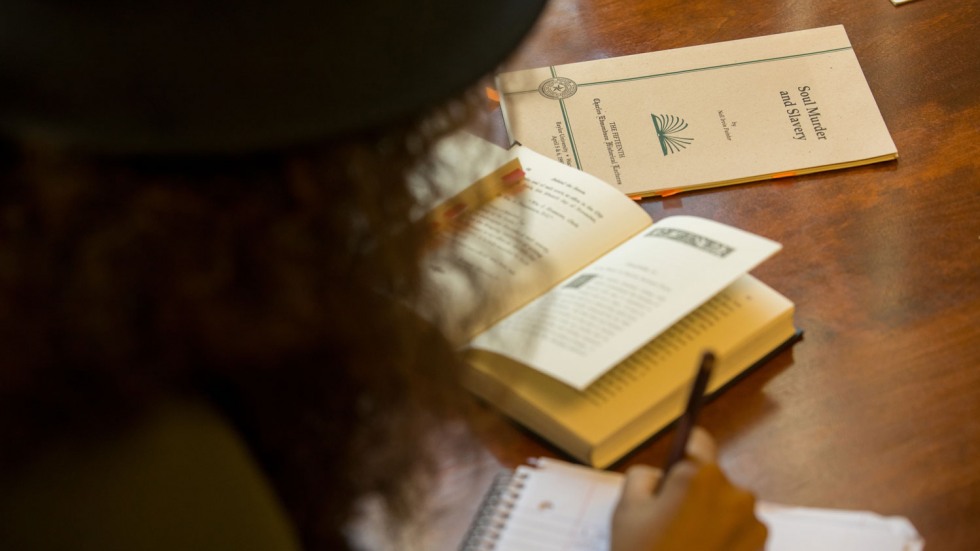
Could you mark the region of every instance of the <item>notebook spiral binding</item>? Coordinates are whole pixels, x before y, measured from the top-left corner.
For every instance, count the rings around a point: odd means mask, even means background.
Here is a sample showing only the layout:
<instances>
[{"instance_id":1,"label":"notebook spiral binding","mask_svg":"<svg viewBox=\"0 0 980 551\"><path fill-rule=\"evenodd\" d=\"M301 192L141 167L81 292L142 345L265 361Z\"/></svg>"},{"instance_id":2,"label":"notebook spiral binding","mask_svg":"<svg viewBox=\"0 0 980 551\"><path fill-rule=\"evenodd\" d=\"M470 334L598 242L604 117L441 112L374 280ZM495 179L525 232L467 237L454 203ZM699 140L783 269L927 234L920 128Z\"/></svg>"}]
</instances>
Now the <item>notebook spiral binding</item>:
<instances>
[{"instance_id":1,"label":"notebook spiral binding","mask_svg":"<svg viewBox=\"0 0 980 551\"><path fill-rule=\"evenodd\" d=\"M458 551L493 551L496 547L501 533L514 506L521 493L527 473L504 470L495 477L478 510L473 522Z\"/></svg>"}]
</instances>

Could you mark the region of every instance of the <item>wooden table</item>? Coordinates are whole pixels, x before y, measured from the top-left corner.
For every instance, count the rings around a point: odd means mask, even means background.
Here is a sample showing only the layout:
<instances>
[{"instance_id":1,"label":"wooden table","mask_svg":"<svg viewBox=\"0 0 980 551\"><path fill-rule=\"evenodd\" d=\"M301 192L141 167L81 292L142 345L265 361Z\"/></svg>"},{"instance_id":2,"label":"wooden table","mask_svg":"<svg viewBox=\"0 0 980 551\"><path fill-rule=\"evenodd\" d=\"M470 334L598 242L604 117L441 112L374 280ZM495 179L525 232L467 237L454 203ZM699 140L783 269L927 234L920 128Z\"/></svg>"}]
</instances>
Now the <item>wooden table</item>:
<instances>
[{"instance_id":1,"label":"wooden table","mask_svg":"<svg viewBox=\"0 0 980 551\"><path fill-rule=\"evenodd\" d=\"M719 441L720 461L733 480L767 500L808 506L861 509L909 517L932 550L980 550L980 24L980 2L921 0L896 7L887 0L757 1L694 0L690 1L554 0L532 36L504 68L512 70L693 45L843 23L900 153L897 162L647 200L641 204L654 218L683 213L708 217L775 239L786 248L753 273L797 304L796 322L805 332L805 339L707 404L700 421ZM495 450L504 462L514 465L535 454L561 457L560 452L515 427L499 434ZM640 461L659 465L666 453L670 430L612 467L618 471Z\"/></svg>"}]
</instances>

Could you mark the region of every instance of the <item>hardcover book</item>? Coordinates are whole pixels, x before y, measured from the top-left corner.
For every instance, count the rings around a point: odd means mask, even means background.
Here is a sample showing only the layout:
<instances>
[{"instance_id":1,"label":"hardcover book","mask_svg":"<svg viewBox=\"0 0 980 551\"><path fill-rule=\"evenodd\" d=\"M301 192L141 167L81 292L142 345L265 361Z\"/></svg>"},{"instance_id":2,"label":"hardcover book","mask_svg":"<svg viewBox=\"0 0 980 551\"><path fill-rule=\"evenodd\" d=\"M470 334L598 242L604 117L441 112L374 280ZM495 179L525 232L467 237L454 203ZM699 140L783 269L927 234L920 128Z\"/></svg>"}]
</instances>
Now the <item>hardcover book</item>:
<instances>
[{"instance_id":1,"label":"hardcover book","mask_svg":"<svg viewBox=\"0 0 980 551\"><path fill-rule=\"evenodd\" d=\"M771 240L708 219L674 215L654 222L638 204L597 178L522 147L513 148L525 175L522 193L498 193L467 215L465 223L425 260L432 299L416 308L424 314L426 305L441 304L442 319L458 320L475 310L486 314L469 324L452 323L443 328L464 352L466 361L465 385L474 393L580 461L599 467L607 466L675 420L681 413L687 389L703 350L714 350L718 361L708 391L715 391L798 336L791 301L747 273L782 247Z\"/></svg>"}]
</instances>

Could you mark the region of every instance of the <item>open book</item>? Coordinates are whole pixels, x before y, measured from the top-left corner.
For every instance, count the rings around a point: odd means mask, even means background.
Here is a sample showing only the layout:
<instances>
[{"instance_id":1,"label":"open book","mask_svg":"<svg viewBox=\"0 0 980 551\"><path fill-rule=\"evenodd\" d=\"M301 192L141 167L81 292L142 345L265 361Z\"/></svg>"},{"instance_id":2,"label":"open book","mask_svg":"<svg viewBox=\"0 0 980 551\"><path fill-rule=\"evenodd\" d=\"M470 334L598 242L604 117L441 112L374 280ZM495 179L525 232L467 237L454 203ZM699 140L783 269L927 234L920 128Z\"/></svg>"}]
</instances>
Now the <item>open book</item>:
<instances>
[{"instance_id":1,"label":"open book","mask_svg":"<svg viewBox=\"0 0 980 551\"><path fill-rule=\"evenodd\" d=\"M835 26L712 44L505 73L497 77L505 123L511 139L559 161L591 172L631 196L666 195L679 191L739 183L872 163L896 158L898 154L843 27Z\"/></svg>"},{"instance_id":2,"label":"open book","mask_svg":"<svg viewBox=\"0 0 980 551\"><path fill-rule=\"evenodd\" d=\"M542 457L532 466L520 466L514 471L502 472L490 489L460 549L466 551L492 549L498 551L608 551L610 520L621 490L623 474L601 471ZM869 512L803 508L760 502L756 509L757 516L769 529L766 551L922 551L924 543L912 524L904 517L885 517Z\"/></svg>"},{"instance_id":3,"label":"open book","mask_svg":"<svg viewBox=\"0 0 980 551\"><path fill-rule=\"evenodd\" d=\"M707 219L685 216L669 217L654 223L642 208L611 186L590 175L519 146L510 152L518 156L526 176L522 194L500 195L469 216L467 229L458 232L450 246L437 248L426 262L433 297L444 297L442 308L460 308L459 316L449 312L448 319L458 319L478 305L487 315L468 327L446 327L465 352L468 365L464 381L470 390L579 460L600 467L610 464L679 417L697 360L705 349L714 350L718 361L707 391L713 392L796 337L792 302L747 273L781 247L773 241Z\"/></svg>"}]
</instances>

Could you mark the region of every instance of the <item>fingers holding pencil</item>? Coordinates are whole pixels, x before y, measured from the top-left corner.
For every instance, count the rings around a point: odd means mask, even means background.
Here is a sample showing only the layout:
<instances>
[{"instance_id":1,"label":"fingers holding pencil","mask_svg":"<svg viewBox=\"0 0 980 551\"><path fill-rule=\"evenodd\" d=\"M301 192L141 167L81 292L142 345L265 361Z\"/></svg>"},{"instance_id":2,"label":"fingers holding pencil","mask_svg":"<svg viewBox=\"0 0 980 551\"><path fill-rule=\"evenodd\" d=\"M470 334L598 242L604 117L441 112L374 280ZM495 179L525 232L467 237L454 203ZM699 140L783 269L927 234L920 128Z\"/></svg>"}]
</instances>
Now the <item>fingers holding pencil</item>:
<instances>
[{"instance_id":1,"label":"fingers holding pencil","mask_svg":"<svg viewBox=\"0 0 980 551\"><path fill-rule=\"evenodd\" d=\"M622 496L613 516L612 551L675 551L696 549L700 551L758 551L763 549L767 534L766 527L754 516L755 500L752 494L732 484L715 462L714 442L705 430L698 428L691 433L685 458L675 464L661 485L662 470L644 465L633 466L627 471ZM659 484L663 487L659 493L652 492Z\"/></svg>"},{"instance_id":2,"label":"fingers holding pencil","mask_svg":"<svg viewBox=\"0 0 980 551\"><path fill-rule=\"evenodd\" d=\"M636 500L647 499L655 490L661 482L664 473L662 469L646 465L636 465L626 470L626 479L621 500ZM714 463L716 459L716 447L714 441L706 430L700 427L694 427L687 443L686 454L686 459L701 464L707 464ZM681 461L678 465L682 469L686 469Z\"/></svg>"}]
</instances>

